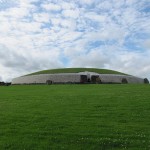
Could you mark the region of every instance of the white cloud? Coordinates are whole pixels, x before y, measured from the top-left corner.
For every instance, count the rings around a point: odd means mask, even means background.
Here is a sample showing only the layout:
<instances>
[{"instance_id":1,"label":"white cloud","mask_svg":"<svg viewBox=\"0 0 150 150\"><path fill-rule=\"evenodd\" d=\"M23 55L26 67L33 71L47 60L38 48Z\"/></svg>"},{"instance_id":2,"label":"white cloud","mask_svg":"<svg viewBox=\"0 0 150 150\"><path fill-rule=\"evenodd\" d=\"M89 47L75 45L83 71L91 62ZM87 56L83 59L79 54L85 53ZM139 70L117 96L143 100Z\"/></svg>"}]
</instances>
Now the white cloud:
<instances>
[{"instance_id":1,"label":"white cloud","mask_svg":"<svg viewBox=\"0 0 150 150\"><path fill-rule=\"evenodd\" d=\"M102 15L92 12L88 13L87 14L86 12L85 17L93 21L100 22L105 22L107 18L107 16L106 15Z\"/></svg>"},{"instance_id":2,"label":"white cloud","mask_svg":"<svg viewBox=\"0 0 150 150\"><path fill-rule=\"evenodd\" d=\"M8 80L11 76L20 74L24 75L22 74L28 73L34 70L46 69L47 68L50 66L51 68L60 67L62 66L62 64L59 60L60 51L58 49L54 48L50 51L48 50L30 50L29 52L25 52L24 50L23 54L20 50L16 51L13 51L4 46L1 45L0 49L0 53L1 61L0 61L2 66L1 67L5 72L5 73L1 72L2 75L4 80ZM7 76L5 76L6 73ZM6 72L8 73L7 75ZM29 54L30 52L30 56ZM59 61L56 61L57 60ZM6 67L3 67L4 66Z\"/></svg>"},{"instance_id":3,"label":"white cloud","mask_svg":"<svg viewBox=\"0 0 150 150\"><path fill-rule=\"evenodd\" d=\"M58 67L95 67L112 69L143 77L149 77L150 71L149 62L150 52L149 53L150 45L150 23L149 19L150 15L146 1L147 0L140 0L142 1L134 0L127 1L121 0L109 0L105 1L93 0L72 1L67 2L63 0L39 1L41 0L26 0L10 1L6 0L0 3L0 28L0 75L5 81L17 76L42 69L46 69ZM68 60L68 62L64 62L64 58Z\"/></svg>"},{"instance_id":4,"label":"white cloud","mask_svg":"<svg viewBox=\"0 0 150 150\"><path fill-rule=\"evenodd\" d=\"M50 23L50 15L47 13L34 13L33 16L34 21L37 22L46 23Z\"/></svg>"},{"instance_id":5,"label":"white cloud","mask_svg":"<svg viewBox=\"0 0 150 150\"><path fill-rule=\"evenodd\" d=\"M150 39L146 40L143 44L146 49L150 51Z\"/></svg>"},{"instance_id":6,"label":"white cloud","mask_svg":"<svg viewBox=\"0 0 150 150\"><path fill-rule=\"evenodd\" d=\"M77 7L75 3L73 1L71 2L60 1L61 6L63 10L67 10L76 9Z\"/></svg>"},{"instance_id":7,"label":"white cloud","mask_svg":"<svg viewBox=\"0 0 150 150\"><path fill-rule=\"evenodd\" d=\"M50 11L60 11L61 9L61 7L60 6L53 3L45 3L47 4L42 4L42 7L47 10Z\"/></svg>"},{"instance_id":8,"label":"white cloud","mask_svg":"<svg viewBox=\"0 0 150 150\"><path fill-rule=\"evenodd\" d=\"M86 53L80 55L74 58L71 62L71 66L79 66L86 67L84 66L89 67L93 67L104 68L107 63L109 63L108 58L110 58L106 55L105 54L103 51L96 49L95 50L91 50L90 52L86 54Z\"/></svg>"},{"instance_id":9,"label":"white cloud","mask_svg":"<svg viewBox=\"0 0 150 150\"><path fill-rule=\"evenodd\" d=\"M62 28L67 28L71 30L74 30L76 27L76 21L72 19L68 19L56 18L51 18L51 22L53 26L52 28L59 27L57 28L61 28L58 30L62 30Z\"/></svg>"},{"instance_id":10,"label":"white cloud","mask_svg":"<svg viewBox=\"0 0 150 150\"><path fill-rule=\"evenodd\" d=\"M2 77L0 75L0 82L3 81Z\"/></svg>"},{"instance_id":11,"label":"white cloud","mask_svg":"<svg viewBox=\"0 0 150 150\"><path fill-rule=\"evenodd\" d=\"M75 19L79 17L79 11L77 10L64 10L62 13L64 17L69 17Z\"/></svg>"},{"instance_id":12,"label":"white cloud","mask_svg":"<svg viewBox=\"0 0 150 150\"><path fill-rule=\"evenodd\" d=\"M94 1L92 0L81 0L83 1L79 1L79 3L84 4L90 5L94 3Z\"/></svg>"},{"instance_id":13,"label":"white cloud","mask_svg":"<svg viewBox=\"0 0 150 150\"><path fill-rule=\"evenodd\" d=\"M63 42L67 42L71 41L72 42L77 39L83 34L79 32L68 32L70 33L66 33L63 37L62 36Z\"/></svg>"},{"instance_id":14,"label":"white cloud","mask_svg":"<svg viewBox=\"0 0 150 150\"><path fill-rule=\"evenodd\" d=\"M150 69L149 65L150 61L149 59L145 60L143 59L145 58L145 54L139 53L130 52L126 51L114 50L115 47L103 47L100 49L96 49L92 50L88 53L85 53L77 56L71 59L69 68L70 67L72 66L77 67L75 66L82 67L92 67L105 68L117 70L121 72L145 78L146 77L150 78L148 71L149 73ZM150 53L147 53L147 57L150 57ZM144 60L142 62L141 59ZM109 50L106 49L109 48ZM107 50L107 54L106 52Z\"/></svg>"},{"instance_id":15,"label":"white cloud","mask_svg":"<svg viewBox=\"0 0 150 150\"><path fill-rule=\"evenodd\" d=\"M97 9L98 8L101 10L111 10L113 6L112 5L110 2L111 1L104 1L100 3L97 5Z\"/></svg>"}]
</instances>

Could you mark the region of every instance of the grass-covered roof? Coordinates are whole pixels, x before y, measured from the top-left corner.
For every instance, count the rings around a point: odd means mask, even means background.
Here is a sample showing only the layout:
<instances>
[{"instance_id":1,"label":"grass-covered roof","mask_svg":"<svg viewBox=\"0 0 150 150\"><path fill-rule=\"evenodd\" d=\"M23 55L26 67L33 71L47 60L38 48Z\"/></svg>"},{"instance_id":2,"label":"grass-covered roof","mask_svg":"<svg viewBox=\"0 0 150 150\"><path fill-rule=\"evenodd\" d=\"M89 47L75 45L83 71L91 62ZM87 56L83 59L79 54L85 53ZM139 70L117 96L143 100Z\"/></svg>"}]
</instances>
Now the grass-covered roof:
<instances>
[{"instance_id":1,"label":"grass-covered roof","mask_svg":"<svg viewBox=\"0 0 150 150\"><path fill-rule=\"evenodd\" d=\"M61 69L56 69L44 70L36 72L29 74L27 75L33 75L44 74L48 74L63 73L76 73L88 71L91 72L95 72L101 74L118 74L125 75L125 73L120 72L112 70L105 69L91 68L59 68Z\"/></svg>"}]
</instances>

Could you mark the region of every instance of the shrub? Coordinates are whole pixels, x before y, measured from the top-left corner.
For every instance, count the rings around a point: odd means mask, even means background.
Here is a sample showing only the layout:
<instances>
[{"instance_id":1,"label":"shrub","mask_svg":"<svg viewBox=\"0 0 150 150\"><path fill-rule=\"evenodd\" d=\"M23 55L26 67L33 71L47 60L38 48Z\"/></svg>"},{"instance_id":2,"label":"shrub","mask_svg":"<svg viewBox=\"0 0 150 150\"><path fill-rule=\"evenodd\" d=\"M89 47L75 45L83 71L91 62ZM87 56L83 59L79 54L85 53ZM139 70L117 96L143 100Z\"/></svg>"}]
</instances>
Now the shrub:
<instances>
[{"instance_id":1,"label":"shrub","mask_svg":"<svg viewBox=\"0 0 150 150\"><path fill-rule=\"evenodd\" d=\"M146 78L144 78L144 82L145 84L149 84L149 80Z\"/></svg>"}]
</instances>

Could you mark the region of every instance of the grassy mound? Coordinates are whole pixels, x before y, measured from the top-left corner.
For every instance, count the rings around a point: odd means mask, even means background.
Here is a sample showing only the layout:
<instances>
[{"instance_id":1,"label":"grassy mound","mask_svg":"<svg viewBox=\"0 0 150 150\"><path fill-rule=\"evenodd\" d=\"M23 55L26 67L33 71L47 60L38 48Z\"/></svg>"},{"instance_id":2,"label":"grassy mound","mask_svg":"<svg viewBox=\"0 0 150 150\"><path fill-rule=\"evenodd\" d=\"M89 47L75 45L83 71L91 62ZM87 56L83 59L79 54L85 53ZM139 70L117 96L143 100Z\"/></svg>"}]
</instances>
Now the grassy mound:
<instances>
[{"instance_id":1,"label":"grassy mound","mask_svg":"<svg viewBox=\"0 0 150 150\"><path fill-rule=\"evenodd\" d=\"M86 71L99 73L102 74L119 74L124 75L126 74L117 71L105 69L90 68L60 68L62 69L57 69L45 70L29 74L27 75L33 75L44 74L48 74L63 73L75 73L82 72Z\"/></svg>"}]
</instances>

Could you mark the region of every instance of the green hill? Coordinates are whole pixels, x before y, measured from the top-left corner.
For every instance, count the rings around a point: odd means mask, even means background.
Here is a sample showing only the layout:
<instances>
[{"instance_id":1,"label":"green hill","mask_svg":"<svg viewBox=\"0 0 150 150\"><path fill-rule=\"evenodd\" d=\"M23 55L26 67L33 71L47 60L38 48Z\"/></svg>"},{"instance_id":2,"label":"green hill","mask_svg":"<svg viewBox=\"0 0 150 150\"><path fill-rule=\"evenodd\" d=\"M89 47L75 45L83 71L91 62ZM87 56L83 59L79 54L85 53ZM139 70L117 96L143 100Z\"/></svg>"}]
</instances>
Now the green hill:
<instances>
[{"instance_id":1,"label":"green hill","mask_svg":"<svg viewBox=\"0 0 150 150\"><path fill-rule=\"evenodd\" d=\"M102 74L116 74L127 75L125 74L117 71L105 69L91 68L61 68L59 69L54 69L48 70L44 70L37 72L29 74L27 75L33 75L44 74L48 74L63 73L75 73L82 72L86 71L99 73Z\"/></svg>"},{"instance_id":2,"label":"green hill","mask_svg":"<svg viewBox=\"0 0 150 150\"><path fill-rule=\"evenodd\" d=\"M49 86L45 85L26 85L3 87L0 86L0 150L150 150L150 101L149 99L150 95L150 86L142 84L116 84L115 86L112 84L87 84L84 86L80 84L54 85Z\"/></svg>"}]
</instances>

